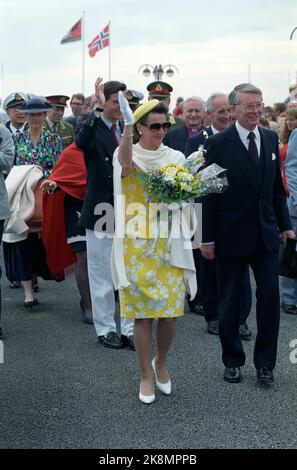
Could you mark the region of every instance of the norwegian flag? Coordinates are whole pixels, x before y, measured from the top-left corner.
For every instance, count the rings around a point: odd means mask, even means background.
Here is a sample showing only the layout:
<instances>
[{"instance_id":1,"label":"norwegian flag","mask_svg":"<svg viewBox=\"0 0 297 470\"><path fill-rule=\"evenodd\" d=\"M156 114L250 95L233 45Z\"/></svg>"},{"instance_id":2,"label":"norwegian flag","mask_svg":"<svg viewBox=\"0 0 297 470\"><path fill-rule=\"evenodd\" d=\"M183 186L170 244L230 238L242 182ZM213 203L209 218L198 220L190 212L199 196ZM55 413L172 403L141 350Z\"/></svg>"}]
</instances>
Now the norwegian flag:
<instances>
[{"instance_id":1,"label":"norwegian flag","mask_svg":"<svg viewBox=\"0 0 297 470\"><path fill-rule=\"evenodd\" d=\"M75 24L63 38L62 37L61 44L72 42L73 42L81 40L82 32L82 18L75 23Z\"/></svg>"},{"instance_id":2,"label":"norwegian flag","mask_svg":"<svg viewBox=\"0 0 297 470\"><path fill-rule=\"evenodd\" d=\"M89 50L89 56L94 57L98 51L110 45L110 40L109 23L92 41L88 46Z\"/></svg>"}]
</instances>

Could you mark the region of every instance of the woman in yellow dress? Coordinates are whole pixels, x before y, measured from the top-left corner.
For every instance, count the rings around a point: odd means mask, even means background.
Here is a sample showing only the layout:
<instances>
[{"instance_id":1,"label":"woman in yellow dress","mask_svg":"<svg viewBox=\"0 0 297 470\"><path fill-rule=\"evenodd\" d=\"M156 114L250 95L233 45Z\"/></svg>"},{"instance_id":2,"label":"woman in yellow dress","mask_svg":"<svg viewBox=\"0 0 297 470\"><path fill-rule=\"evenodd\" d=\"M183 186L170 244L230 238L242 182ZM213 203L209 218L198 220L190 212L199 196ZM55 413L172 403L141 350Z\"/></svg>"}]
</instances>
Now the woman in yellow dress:
<instances>
[{"instance_id":1,"label":"woman in yellow dress","mask_svg":"<svg viewBox=\"0 0 297 470\"><path fill-rule=\"evenodd\" d=\"M152 370L155 376L157 388L165 395L171 395L171 382L166 366L166 358L176 332L176 317L183 316L186 284L188 284L191 295L195 295L195 269L191 249L185 249L183 241L169 243L168 236L157 235L151 227L155 205L150 205L146 188L137 177L137 173L146 172L154 166L161 166L173 163L181 165L186 160L182 153L164 146L162 142L170 125L166 119L168 107L157 100L152 100L140 106L133 115L123 94L119 91L119 101L125 124L120 145L114 155L114 181L116 230L113 245L112 266L114 283L120 294L121 316L135 319L133 339L140 368L141 376L139 398L141 402L148 404L155 400ZM154 318L158 319L156 343L157 347L156 356L152 359L152 324ZM135 131L139 137L139 143L133 145L133 123Z\"/></svg>"}]
</instances>

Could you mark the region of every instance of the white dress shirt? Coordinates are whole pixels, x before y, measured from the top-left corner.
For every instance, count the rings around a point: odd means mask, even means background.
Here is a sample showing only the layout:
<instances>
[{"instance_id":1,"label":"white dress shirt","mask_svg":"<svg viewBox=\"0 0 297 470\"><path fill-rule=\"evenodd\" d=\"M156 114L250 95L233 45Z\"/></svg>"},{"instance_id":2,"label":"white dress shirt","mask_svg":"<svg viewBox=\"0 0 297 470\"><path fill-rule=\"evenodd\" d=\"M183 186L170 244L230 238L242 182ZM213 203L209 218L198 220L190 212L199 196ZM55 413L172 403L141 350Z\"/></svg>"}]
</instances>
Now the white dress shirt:
<instances>
[{"instance_id":1,"label":"white dress shirt","mask_svg":"<svg viewBox=\"0 0 297 470\"><path fill-rule=\"evenodd\" d=\"M248 151L249 144L249 141L248 136L251 131L250 131L243 127L236 121L235 125L237 130L239 134L239 136L242 142ZM255 135L255 142L257 147L258 153L260 157L261 143L260 133L259 130L257 125L253 131L252 131Z\"/></svg>"}]
</instances>

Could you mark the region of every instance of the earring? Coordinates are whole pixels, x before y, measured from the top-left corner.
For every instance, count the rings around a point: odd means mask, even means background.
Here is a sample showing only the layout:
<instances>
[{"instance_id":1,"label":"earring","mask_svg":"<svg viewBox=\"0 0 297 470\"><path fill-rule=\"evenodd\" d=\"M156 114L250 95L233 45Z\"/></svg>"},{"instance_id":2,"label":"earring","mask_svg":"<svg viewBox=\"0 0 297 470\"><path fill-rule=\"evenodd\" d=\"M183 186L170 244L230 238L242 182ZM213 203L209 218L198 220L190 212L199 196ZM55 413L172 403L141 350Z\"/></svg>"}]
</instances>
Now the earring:
<instances>
[{"instance_id":1,"label":"earring","mask_svg":"<svg viewBox=\"0 0 297 470\"><path fill-rule=\"evenodd\" d=\"M143 132L139 131L139 135L142 135L142 133Z\"/></svg>"}]
</instances>

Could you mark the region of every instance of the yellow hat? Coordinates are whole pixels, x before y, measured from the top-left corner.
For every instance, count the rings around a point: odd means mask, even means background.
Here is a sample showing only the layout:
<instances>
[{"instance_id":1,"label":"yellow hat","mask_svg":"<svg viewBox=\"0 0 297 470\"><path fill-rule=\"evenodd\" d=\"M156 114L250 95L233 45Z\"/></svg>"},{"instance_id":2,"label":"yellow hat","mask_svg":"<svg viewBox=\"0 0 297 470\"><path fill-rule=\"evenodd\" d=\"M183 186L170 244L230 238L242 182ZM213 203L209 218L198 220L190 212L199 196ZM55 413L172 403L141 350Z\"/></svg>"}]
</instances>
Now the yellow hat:
<instances>
[{"instance_id":1,"label":"yellow hat","mask_svg":"<svg viewBox=\"0 0 297 470\"><path fill-rule=\"evenodd\" d=\"M159 100L155 99L149 101L148 102L141 105L135 110L134 115L134 122L136 123L141 119L147 114L155 108L160 102Z\"/></svg>"}]
</instances>

